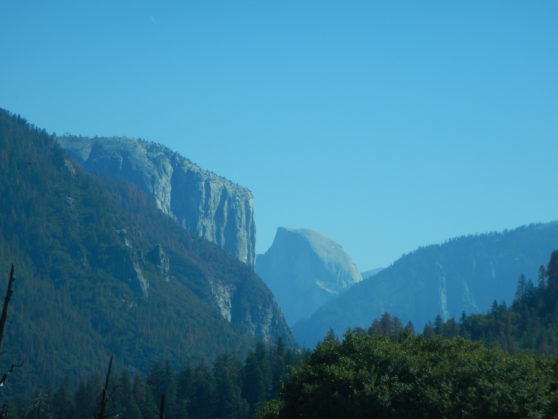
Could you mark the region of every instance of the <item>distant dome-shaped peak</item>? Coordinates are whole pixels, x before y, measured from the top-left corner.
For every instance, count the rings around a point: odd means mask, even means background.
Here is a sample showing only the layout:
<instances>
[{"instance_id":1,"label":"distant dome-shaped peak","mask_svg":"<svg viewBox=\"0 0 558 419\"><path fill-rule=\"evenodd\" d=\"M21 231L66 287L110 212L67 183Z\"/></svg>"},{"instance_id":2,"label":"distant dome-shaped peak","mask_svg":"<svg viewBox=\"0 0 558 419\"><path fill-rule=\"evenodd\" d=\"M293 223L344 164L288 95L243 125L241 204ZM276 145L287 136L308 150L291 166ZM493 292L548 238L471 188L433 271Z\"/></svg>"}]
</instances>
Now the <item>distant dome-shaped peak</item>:
<instances>
[{"instance_id":1,"label":"distant dome-shaped peak","mask_svg":"<svg viewBox=\"0 0 558 419\"><path fill-rule=\"evenodd\" d=\"M298 321L308 316L322 305L357 282L361 281L362 277L356 265L342 247L326 235L318 231L310 229L294 229L283 227L279 227L272 245L264 255L258 256L256 270L273 291L289 323L293 324Z\"/></svg>"},{"instance_id":2,"label":"distant dome-shaped peak","mask_svg":"<svg viewBox=\"0 0 558 419\"><path fill-rule=\"evenodd\" d=\"M316 230L303 228L293 228L279 227L277 233L277 237L285 233L297 236L306 241L311 247L314 252L324 261L331 263L335 261L343 264L344 265L355 265L351 258L345 251L342 246L325 234ZM356 275L357 278L360 275Z\"/></svg>"}]
</instances>

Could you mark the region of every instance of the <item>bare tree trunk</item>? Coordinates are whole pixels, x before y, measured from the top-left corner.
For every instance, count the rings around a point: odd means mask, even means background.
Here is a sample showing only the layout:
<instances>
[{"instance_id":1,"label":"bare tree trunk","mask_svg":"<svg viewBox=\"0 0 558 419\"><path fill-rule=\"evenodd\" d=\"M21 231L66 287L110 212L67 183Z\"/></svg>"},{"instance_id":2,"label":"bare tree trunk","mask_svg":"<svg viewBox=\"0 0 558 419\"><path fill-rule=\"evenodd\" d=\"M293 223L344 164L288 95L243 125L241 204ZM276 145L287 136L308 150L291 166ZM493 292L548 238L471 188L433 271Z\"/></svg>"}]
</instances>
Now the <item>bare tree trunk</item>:
<instances>
[{"instance_id":1,"label":"bare tree trunk","mask_svg":"<svg viewBox=\"0 0 558 419\"><path fill-rule=\"evenodd\" d=\"M162 396L161 394L160 404L160 408L159 419L164 419L165 417L165 394L163 394Z\"/></svg>"},{"instance_id":2,"label":"bare tree trunk","mask_svg":"<svg viewBox=\"0 0 558 419\"><path fill-rule=\"evenodd\" d=\"M15 280L14 271L14 266L12 263L10 272L8 285L4 300L2 311L0 318L0 349L1 347L4 335L5 326L7 319L8 312L8 308L13 291L13 284Z\"/></svg>"},{"instance_id":3,"label":"bare tree trunk","mask_svg":"<svg viewBox=\"0 0 558 419\"><path fill-rule=\"evenodd\" d=\"M108 417L114 415L108 415L105 413L108 402L109 397L108 396L108 389L110 382L110 377L112 366L113 356L111 355L106 376L101 398L99 402L100 408L99 412L97 416L98 419L104 419Z\"/></svg>"},{"instance_id":4,"label":"bare tree trunk","mask_svg":"<svg viewBox=\"0 0 558 419\"><path fill-rule=\"evenodd\" d=\"M11 297L13 293L13 284L15 280L14 271L14 266L12 263L9 278L8 285L5 296L1 315L0 316L0 349L4 336L5 326L7 321L8 309ZM4 386L5 383L9 375L17 368L21 367L24 363L22 362L18 364L12 364L8 371L4 372L0 378L0 387Z\"/></svg>"}]
</instances>

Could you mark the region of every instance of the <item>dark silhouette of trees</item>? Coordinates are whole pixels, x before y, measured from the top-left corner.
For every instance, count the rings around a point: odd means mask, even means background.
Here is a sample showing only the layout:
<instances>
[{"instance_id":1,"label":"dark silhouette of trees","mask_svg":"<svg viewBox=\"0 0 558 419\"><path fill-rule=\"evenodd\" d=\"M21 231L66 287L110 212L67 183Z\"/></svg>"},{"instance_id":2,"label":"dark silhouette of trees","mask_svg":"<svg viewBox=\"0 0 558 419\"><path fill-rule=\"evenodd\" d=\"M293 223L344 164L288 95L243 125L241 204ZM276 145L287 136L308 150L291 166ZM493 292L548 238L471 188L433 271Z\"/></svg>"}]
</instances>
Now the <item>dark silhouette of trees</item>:
<instances>
[{"instance_id":1,"label":"dark silhouette of trees","mask_svg":"<svg viewBox=\"0 0 558 419\"><path fill-rule=\"evenodd\" d=\"M282 341L258 345L241 361L232 353L221 355L210 365L201 361L195 366L187 365L179 371L174 371L169 362L154 364L146 375L136 372L133 376L126 369L115 375L114 358L110 358L106 372L102 377L95 375L73 389L68 380L64 380L55 391L41 391L31 402L24 399L8 400L4 410L9 413L9 417L34 418L107 418L134 419L151 418L179 419L190 417L203 419L224 418L249 419L269 399L279 394L281 381L307 356L307 352L285 347Z\"/></svg>"}]
</instances>

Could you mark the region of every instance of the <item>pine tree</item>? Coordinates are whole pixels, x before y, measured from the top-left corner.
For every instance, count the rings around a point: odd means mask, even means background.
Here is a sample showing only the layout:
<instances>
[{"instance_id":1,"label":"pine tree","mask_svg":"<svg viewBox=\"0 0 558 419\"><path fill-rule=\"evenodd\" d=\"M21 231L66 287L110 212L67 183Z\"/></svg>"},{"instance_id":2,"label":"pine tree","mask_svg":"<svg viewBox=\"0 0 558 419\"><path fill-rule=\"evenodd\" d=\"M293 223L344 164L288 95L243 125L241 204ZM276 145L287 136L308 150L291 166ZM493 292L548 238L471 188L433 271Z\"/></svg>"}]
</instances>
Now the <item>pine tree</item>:
<instances>
[{"instance_id":1,"label":"pine tree","mask_svg":"<svg viewBox=\"0 0 558 419\"><path fill-rule=\"evenodd\" d=\"M190 417L202 419L214 418L214 409L216 394L214 379L212 374L204 363L200 363L193 371L189 395L188 413Z\"/></svg>"},{"instance_id":2,"label":"pine tree","mask_svg":"<svg viewBox=\"0 0 558 419\"><path fill-rule=\"evenodd\" d=\"M62 419L73 419L76 415L76 409L70 388L69 379L66 377L53 395L51 402L53 413L54 411L54 417Z\"/></svg>"}]
</instances>

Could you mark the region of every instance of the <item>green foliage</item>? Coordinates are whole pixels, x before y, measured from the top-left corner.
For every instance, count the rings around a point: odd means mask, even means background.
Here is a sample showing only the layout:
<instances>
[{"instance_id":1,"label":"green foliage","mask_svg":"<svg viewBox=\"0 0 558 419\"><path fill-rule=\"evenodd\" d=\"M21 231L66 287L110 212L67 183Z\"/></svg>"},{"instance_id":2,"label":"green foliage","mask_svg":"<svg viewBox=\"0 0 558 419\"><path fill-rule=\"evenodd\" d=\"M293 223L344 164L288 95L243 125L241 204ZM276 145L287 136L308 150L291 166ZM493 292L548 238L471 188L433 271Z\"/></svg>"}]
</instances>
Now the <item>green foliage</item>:
<instances>
[{"instance_id":1,"label":"green foliage","mask_svg":"<svg viewBox=\"0 0 558 419\"><path fill-rule=\"evenodd\" d=\"M256 413L254 417L256 419L271 419L279 417L281 411L284 407L284 402L277 400L270 400L261 407Z\"/></svg>"},{"instance_id":2,"label":"green foliage","mask_svg":"<svg viewBox=\"0 0 558 419\"><path fill-rule=\"evenodd\" d=\"M342 342L327 340L322 342L303 365L284 384L280 400L266 405L257 416L263 418L345 418L392 417L415 418L438 417L550 417L552 412L552 404L556 402L557 367L555 359L525 354L511 355L499 349L485 347L481 344L459 338L450 340L437 337L429 339L407 335L398 338L349 332Z\"/></svg>"}]
</instances>

